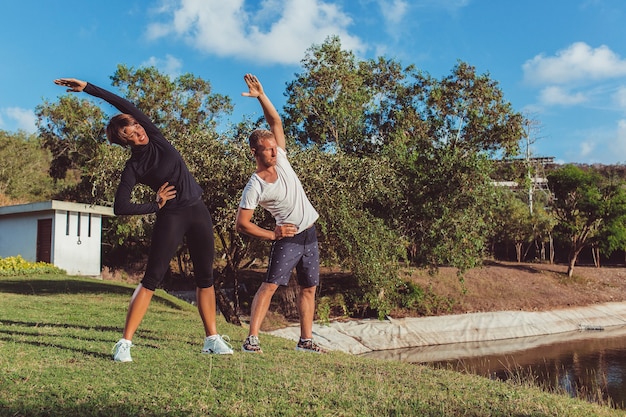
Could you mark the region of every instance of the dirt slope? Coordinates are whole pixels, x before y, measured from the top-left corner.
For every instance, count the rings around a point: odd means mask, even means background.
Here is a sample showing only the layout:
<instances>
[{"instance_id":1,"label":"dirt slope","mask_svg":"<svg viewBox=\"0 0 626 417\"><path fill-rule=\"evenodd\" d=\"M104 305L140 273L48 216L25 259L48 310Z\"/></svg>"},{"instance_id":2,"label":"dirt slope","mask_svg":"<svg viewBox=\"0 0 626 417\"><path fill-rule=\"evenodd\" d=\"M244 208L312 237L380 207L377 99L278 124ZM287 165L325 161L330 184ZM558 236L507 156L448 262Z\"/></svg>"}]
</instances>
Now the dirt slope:
<instances>
[{"instance_id":1,"label":"dirt slope","mask_svg":"<svg viewBox=\"0 0 626 417\"><path fill-rule=\"evenodd\" d=\"M466 273L463 284L459 280L453 268L442 268L436 276L429 276L426 271L418 271L411 274L413 280L439 296L446 296L456 301L449 312L442 311L437 314L514 310L538 311L575 306L584 306L598 303L626 301L626 267L608 267L576 266L572 279L566 276L567 265L556 265L528 263L488 262L483 267L474 269Z\"/></svg>"}]
</instances>

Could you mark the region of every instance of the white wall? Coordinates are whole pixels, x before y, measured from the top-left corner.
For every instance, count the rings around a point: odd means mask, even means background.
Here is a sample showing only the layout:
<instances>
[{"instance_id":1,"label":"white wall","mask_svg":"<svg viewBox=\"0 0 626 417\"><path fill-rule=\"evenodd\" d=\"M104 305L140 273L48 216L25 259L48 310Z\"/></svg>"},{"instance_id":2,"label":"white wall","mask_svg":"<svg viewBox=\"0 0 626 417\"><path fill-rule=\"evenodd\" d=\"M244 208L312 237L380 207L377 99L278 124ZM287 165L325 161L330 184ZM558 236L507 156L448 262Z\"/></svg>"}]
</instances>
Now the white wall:
<instances>
[{"instance_id":1,"label":"white wall","mask_svg":"<svg viewBox=\"0 0 626 417\"><path fill-rule=\"evenodd\" d=\"M0 207L0 257L22 256L26 261L36 262L37 238L37 221L41 219L52 219L51 251L50 255L51 263L73 275L99 276L101 272L101 237L102 215L113 216L113 208L77 203L52 200L51 201L11 206ZM80 217L80 230L78 225Z\"/></svg>"},{"instance_id":2,"label":"white wall","mask_svg":"<svg viewBox=\"0 0 626 417\"><path fill-rule=\"evenodd\" d=\"M3 258L19 255L26 260L32 262L36 261L37 219L52 218L52 213L42 214L44 213L37 213L35 214L29 214L25 216L9 216L0 218L0 257Z\"/></svg>"},{"instance_id":3,"label":"white wall","mask_svg":"<svg viewBox=\"0 0 626 417\"><path fill-rule=\"evenodd\" d=\"M69 212L69 229L67 225L67 211L60 210L55 213L53 224L53 246L52 263L65 270L72 275L84 275L99 276L101 272L101 216L97 214L91 214L91 219L87 213ZM89 225L91 220L91 235L89 237ZM80 232L77 226L80 217Z\"/></svg>"}]
</instances>

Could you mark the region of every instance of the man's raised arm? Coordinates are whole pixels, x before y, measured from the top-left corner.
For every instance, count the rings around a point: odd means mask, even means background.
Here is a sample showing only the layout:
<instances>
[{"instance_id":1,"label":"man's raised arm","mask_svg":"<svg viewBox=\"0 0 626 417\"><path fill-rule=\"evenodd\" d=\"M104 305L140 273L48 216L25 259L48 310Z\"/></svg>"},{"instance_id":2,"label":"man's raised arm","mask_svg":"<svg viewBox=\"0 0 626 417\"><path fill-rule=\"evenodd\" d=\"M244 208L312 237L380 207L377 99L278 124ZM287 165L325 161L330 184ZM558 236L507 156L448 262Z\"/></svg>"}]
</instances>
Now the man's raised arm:
<instances>
[{"instance_id":1,"label":"man's raised arm","mask_svg":"<svg viewBox=\"0 0 626 417\"><path fill-rule=\"evenodd\" d=\"M271 101L265 93L261 84L257 77L251 74L245 74L244 79L250 91L242 93L242 96L250 97L254 97L258 99L261 105L265 119L269 126L271 131L274 135L277 145L283 149L286 149L286 142L281 118Z\"/></svg>"}]
</instances>

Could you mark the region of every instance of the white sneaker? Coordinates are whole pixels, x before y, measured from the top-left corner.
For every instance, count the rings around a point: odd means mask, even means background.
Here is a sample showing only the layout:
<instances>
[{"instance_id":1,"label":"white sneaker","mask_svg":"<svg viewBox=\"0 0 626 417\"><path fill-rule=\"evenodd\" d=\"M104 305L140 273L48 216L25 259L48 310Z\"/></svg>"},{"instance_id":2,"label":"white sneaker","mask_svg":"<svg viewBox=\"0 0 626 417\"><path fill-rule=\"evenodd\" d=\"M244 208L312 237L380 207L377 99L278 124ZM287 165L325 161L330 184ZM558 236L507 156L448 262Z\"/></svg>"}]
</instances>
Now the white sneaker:
<instances>
[{"instance_id":1,"label":"white sneaker","mask_svg":"<svg viewBox=\"0 0 626 417\"><path fill-rule=\"evenodd\" d=\"M124 339L120 339L115 345L112 352L113 360L117 362L132 362L132 360L130 352L130 348L134 346L131 341Z\"/></svg>"},{"instance_id":2,"label":"white sneaker","mask_svg":"<svg viewBox=\"0 0 626 417\"><path fill-rule=\"evenodd\" d=\"M228 336L215 335L213 336L209 336L204 339L204 346L201 353L210 354L233 354L232 346L228 343L230 340Z\"/></svg>"}]
</instances>

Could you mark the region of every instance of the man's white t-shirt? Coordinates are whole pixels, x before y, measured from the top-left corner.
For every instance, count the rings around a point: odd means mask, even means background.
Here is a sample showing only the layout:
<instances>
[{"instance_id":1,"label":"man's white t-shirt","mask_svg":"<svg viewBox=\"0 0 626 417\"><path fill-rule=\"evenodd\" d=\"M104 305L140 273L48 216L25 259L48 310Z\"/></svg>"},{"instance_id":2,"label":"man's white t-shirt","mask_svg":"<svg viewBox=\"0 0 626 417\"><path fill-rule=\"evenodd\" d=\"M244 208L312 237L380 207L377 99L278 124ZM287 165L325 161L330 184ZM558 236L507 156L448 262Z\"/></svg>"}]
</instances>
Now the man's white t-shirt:
<instances>
[{"instance_id":1,"label":"man's white t-shirt","mask_svg":"<svg viewBox=\"0 0 626 417\"><path fill-rule=\"evenodd\" d=\"M297 227L298 233L306 229L316 221L319 216L307 197L300 181L290 164L285 150L278 146L276 170L279 178L273 183L268 183L262 179L254 172L243 191L240 207L246 209L254 209L259 205L269 211L275 219L277 225L292 224Z\"/></svg>"}]
</instances>

